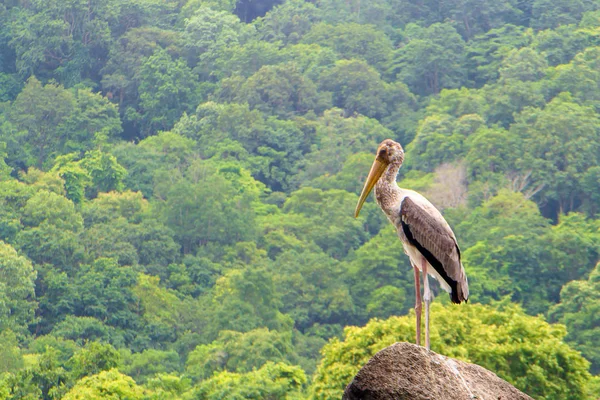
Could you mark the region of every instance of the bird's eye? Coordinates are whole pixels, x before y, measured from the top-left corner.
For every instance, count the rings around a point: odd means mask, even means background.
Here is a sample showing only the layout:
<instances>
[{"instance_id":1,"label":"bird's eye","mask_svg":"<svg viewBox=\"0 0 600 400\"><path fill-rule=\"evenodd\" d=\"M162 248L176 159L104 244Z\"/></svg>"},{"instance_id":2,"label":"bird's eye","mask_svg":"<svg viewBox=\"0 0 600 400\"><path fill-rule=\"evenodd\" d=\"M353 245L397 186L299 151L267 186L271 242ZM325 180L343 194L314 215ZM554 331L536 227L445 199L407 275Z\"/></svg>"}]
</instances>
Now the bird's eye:
<instances>
[{"instance_id":1,"label":"bird's eye","mask_svg":"<svg viewBox=\"0 0 600 400\"><path fill-rule=\"evenodd\" d=\"M381 149L379 152L379 156L385 156L387 151L385 150L387 149Z\"/></svg>"}]
</instances>

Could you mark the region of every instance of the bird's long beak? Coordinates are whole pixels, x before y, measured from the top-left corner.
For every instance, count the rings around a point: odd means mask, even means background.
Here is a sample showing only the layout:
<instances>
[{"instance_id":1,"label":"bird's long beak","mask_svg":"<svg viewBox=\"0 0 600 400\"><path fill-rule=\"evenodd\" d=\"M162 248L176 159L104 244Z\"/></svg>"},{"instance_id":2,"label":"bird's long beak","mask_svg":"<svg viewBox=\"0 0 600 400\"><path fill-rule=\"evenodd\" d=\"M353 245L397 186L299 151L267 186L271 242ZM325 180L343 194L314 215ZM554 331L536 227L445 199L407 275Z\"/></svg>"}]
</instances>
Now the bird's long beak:
<instances>
[{"instance_id":1,"label":"bird's long beak","mask_svg":"<svg viewBox=\"0 0 600 400\"><path fill-rule=\"evenodd\" d=\"M372 165L368 176L366 180L362 191L356 207L354 216L357 218L364 203L369 194L387 167L386 163L380 161L376 158Z\"/></svg>"}]
</instances>

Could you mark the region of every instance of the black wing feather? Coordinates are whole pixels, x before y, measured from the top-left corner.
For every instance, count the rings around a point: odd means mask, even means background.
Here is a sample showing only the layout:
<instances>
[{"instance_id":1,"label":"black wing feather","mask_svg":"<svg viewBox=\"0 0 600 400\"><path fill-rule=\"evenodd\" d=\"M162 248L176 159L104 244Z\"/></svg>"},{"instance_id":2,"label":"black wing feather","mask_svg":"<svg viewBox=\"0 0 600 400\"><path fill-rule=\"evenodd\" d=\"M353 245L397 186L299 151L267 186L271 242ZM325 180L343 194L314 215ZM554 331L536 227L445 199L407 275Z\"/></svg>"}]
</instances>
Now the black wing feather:
<instances>
[{"instance_id":1,"label":"black wing feather","mask_svg":"<svg viewBox=\"0 0 600 400\"><path fill-rule=\"evenodd\" d=\"M427 212L408 197L401 202L401 216L402 230L409 243L415 246L451 289L450 295L452 302L457 303L468 300L468 285L465 273L460 260L460 252L454 235L447 224L443 223Z\"/></svg>"}]
</instances>

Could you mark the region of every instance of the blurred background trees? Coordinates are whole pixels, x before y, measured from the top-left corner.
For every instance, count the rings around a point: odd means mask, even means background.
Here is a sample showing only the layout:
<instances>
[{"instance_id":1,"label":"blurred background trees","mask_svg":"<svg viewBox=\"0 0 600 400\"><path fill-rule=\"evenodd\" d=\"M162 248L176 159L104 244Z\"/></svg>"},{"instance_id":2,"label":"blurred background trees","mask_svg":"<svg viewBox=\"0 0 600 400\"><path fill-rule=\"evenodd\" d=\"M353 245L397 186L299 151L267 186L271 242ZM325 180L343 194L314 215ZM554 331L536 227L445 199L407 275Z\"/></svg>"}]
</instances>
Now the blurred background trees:
<instances>
[{"instance_id":1,"label":"blurred background trees","mask_svg":"<svg viewBox=\"0 0 600 400\"><path fill-rule=\"evenodd\" d=\"M377 350L394 341L415 338L409 315L414 304L413 273L391 227L370 199L358 220L351 215L378 142L386 138L398 139L406 149L406 161L400 175L401 185L425 193L442 211L457 233L471 287L472 305L448 309L442 294L434 316L452 329L432 333L434 350L486 366L538 399L583 399L600 397L600 346L597 312L600 196L599 2L586 1L536 1L274 0L97 0L91 1L0 1L0 399L120 398L142 399L243 398L336 398L351 375Z\"/></svg>"}]
</instances>

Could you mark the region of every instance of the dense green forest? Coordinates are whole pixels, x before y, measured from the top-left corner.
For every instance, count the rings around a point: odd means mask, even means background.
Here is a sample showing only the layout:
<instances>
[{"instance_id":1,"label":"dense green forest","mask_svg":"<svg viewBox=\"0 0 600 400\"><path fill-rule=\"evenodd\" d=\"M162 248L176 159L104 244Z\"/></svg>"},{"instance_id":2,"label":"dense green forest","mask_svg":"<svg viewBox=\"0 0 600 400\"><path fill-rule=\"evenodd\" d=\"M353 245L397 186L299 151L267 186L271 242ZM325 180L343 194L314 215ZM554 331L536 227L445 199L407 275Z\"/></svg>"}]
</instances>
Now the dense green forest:
<instances>
[{"instance_id":1,"label":"dense green forest","mask_svg":"<svg viewBox=\"0 0 600 400\"><path fill-rule=\"evenodd\" d=\"M403 144L407 157L399 178L401 186L419 190L442 210L458 236L472 292L469 305L453 306L443 291L436 299L432 320L432 350L483 365L539 400L592 399L600 397L600 81L600 0L0 0L0 239L0 399L339 399L344 386L374 352L398 340L415 341L413 271L392 228L370 198L358 220L352 214L378 142L389 137Z\"/></svg>"}]
</instances>

